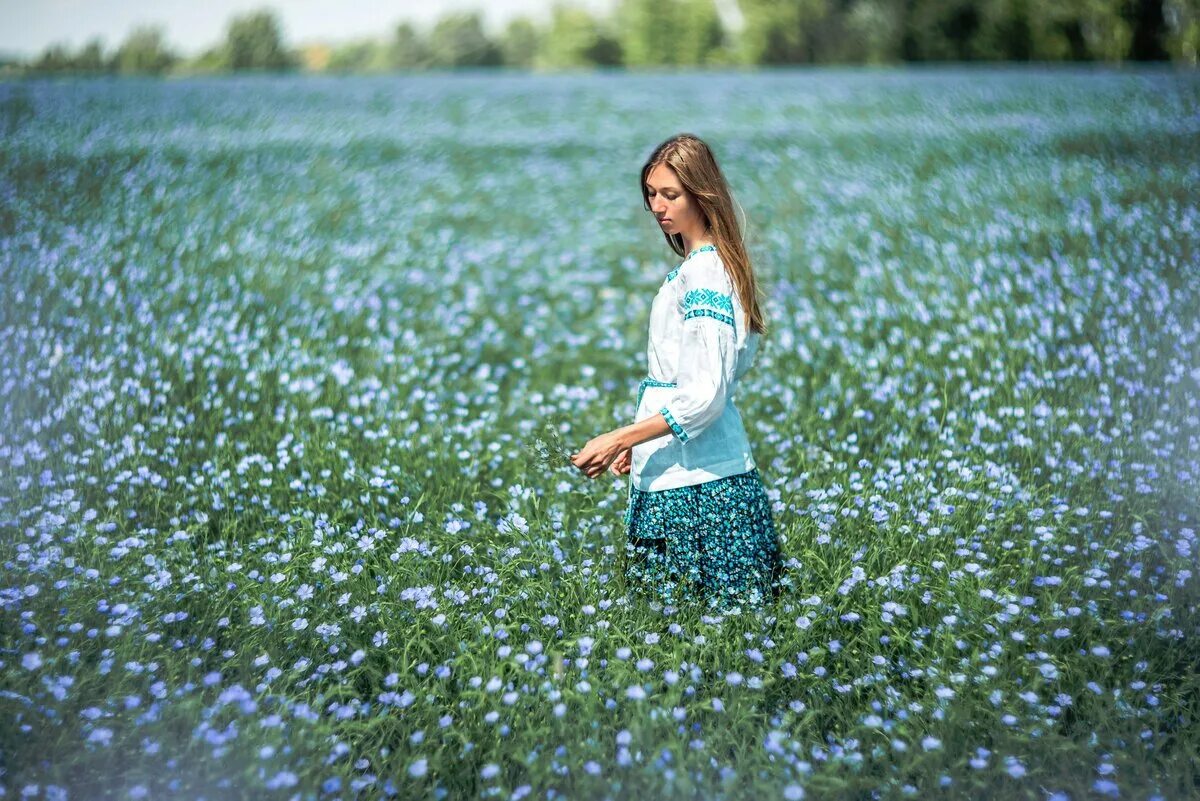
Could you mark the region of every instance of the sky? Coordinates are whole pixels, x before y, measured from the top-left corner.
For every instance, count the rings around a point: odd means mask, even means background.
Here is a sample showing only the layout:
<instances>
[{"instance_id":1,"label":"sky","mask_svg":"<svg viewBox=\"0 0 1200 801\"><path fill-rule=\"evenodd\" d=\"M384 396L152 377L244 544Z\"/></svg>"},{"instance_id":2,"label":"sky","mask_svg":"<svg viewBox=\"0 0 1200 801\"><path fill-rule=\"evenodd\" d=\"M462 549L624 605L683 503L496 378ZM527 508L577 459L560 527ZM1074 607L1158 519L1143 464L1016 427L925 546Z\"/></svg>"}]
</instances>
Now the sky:
<instances>
[{"instance_id":1,"label":"sky","mask_svg":"<svg viewBox=\"0 0 1200 801\"><path fill-rule=\"evenodd\" d=\"M430 24L448 10L481 10L486 31L496 35L513 15L527 14L540 22L548 18L552 0L161 0L155 2L108 0L0 0L0 54L25 59L39 54L52 42L77 50L93 37L100 37L106 52L112 52L137 24L162 25L168 46L188 57L221 41L231 16L263 8L272 9L280 21L284 40L293 47L320 40L329 43L369 36L386 38L400 21L410 21L420 27ZM606 15L616 6L616 0L570 0L570 4L588 9L599 15ZM735 0L717 0L722 18L728 23L736 12Z\"/></svg>"}]
</instances>

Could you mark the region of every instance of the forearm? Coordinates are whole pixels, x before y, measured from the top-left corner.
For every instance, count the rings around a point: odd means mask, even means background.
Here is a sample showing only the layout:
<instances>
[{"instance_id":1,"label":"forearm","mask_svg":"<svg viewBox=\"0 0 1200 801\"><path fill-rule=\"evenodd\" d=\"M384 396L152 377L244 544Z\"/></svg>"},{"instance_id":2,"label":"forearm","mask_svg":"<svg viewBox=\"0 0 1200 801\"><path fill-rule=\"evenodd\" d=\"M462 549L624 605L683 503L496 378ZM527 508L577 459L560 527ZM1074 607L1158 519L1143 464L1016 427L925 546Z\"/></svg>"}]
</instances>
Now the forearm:
<instances>
[{"instance_id":1,"label":"forearm","mask_svg":"<svg viewBox=\"0 0 1200 801\"><path fill-rule=\"evenodd\" d=\"M673 433L663 414L659 413L629 425L616 430L623 448L629 448L650 440Z\"/></svg>"}]
</instances>

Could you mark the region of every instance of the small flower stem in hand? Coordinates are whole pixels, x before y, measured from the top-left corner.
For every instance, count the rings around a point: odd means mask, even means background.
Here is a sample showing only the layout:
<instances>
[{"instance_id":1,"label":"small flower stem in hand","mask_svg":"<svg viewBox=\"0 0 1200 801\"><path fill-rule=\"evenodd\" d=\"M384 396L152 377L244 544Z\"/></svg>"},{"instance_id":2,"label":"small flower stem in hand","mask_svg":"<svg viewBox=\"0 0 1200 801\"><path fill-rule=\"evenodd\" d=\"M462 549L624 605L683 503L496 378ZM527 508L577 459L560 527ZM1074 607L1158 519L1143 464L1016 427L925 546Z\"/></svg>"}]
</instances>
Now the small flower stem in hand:
<instances>
[{"instance_id":1,"label":"small flower stem in hand","mask_svg":"<svg viewBox=\"0 0 1200 801\"><path fill-rule=\"evenodd\" d=\"M552 469L565 468L573 468L571 457L575 450L566 444L560 432L558 423L552 419L546 421L541 427L538 434L534 436L533 443L534 455L541 464Z\"/></svg>"}]
</instances>

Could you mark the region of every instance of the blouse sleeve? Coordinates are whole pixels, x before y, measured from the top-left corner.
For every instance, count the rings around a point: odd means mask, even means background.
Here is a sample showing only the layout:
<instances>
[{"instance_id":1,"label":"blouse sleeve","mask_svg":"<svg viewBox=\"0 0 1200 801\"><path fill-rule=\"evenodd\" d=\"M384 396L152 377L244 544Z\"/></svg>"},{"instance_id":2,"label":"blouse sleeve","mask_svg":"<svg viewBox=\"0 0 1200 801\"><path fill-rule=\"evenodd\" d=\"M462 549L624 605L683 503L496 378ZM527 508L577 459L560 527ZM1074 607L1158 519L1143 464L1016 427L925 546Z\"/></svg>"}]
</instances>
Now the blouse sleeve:
<instances>
[{"instance_id":1,"label":"blouse sleeve","mask_svg":"<svg viewBox=\"0 0 1200 801\"><path fill-rule=\"evenodd\" d=\"M720 262L709 260L680 275L682 282L680 308L683 318L680 348L677 387L671 398L660 411L676 437L683 443L698 435L719 418L724 409L736 366L736 343L731 285Z\"/></svg>"}]
</instances>

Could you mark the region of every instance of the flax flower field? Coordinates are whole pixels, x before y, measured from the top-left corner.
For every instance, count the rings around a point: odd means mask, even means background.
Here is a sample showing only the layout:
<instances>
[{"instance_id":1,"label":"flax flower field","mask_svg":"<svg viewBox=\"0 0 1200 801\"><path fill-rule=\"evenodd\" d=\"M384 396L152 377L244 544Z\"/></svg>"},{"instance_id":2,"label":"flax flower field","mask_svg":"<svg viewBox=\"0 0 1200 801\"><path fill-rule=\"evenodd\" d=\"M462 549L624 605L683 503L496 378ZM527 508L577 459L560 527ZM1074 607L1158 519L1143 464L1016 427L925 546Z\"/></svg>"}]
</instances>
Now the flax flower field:
<instances>
[{"instance_id":1,"label":"flax flower field","mask_svg":"<svg viewBox=\"0 0 1200 801\"><path fill-rule=\"evenodd\" d=\"M0 796L24 799L1085 799L1190 799L1200 794L1200 74L1162 70L945 68L656 74L457 74L32 81L0 83ZM736 196L771 327L736 397L773 507L786 561L784 592L772 606L717 614L697 603L665 607L622 580L627 477L586 478L564 460L592 437L632 422L653 293L678 262L641 203L638 169L657 142L685 130L710 142Z\"/></svg>"}]
</instances>

